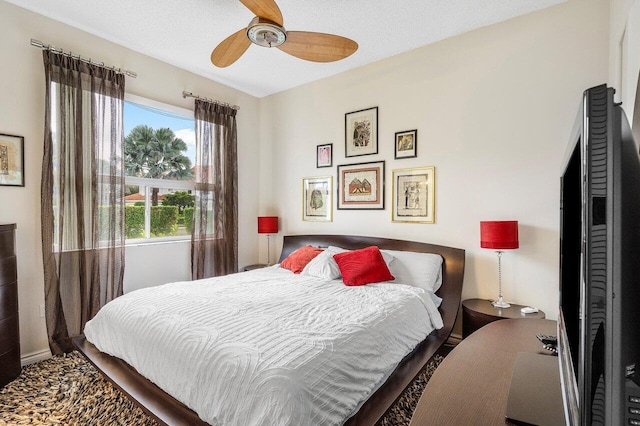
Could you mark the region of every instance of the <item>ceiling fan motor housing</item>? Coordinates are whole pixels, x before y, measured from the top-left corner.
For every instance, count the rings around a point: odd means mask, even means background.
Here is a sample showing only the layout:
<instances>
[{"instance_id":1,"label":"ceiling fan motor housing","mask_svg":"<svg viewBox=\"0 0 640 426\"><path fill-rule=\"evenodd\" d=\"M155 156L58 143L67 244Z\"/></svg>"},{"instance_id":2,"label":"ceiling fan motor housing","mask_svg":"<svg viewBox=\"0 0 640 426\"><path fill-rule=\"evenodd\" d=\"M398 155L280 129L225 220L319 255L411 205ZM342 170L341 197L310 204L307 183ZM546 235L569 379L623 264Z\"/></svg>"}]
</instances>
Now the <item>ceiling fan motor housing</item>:
<instances>
[{"instance_id":1,"label":"ceiling fan motor housing","mask_svg":"<svg viewBox=\"0 0 640 426\"><path fill-rule=\"evenodd\" d=\"M265 47L276 47L282 45L286 40L286 30L281 26L267 19L256 16L252 19L247 28L247 36L252 43Z\"/></svg>"}]
</instances>

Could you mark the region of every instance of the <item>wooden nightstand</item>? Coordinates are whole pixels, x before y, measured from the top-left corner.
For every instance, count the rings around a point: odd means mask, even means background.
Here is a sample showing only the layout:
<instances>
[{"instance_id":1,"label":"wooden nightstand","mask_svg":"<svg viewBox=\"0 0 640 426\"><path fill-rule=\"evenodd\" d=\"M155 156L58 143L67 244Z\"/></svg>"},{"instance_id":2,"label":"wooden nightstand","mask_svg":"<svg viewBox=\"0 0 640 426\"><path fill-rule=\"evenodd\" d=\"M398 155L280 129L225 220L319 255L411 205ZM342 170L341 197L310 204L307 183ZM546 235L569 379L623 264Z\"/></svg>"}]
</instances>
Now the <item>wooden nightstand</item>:
<instances>
[{"instance_id":1,"label":"wooden nightstand","mask_svg":"<svg viewBox=\"0 0 640 426\"><path fill-rule=\"evenodd\" d=\"M467 299L462 302L463 314L463 339L482 327L494 321L505 319L516 319L520 318L535 319L545 319L545 313L541 310L536 313L528 314L522 314L520 309L525 306L512 303L510 308L496 308L491 305L491 301L482 299Z\"/></svg>"},{"instance_id":2,"label":"wooden nightstand","mask_svg":"<svg viewBox=\"0 0 640 426\"><path fill-rule=\"evenodd\" d=\"M269 266L265 264L252 264L254 265L249 265L244 267L244 271L249 271L262 268Z\"/></svg>"}]
</instances>

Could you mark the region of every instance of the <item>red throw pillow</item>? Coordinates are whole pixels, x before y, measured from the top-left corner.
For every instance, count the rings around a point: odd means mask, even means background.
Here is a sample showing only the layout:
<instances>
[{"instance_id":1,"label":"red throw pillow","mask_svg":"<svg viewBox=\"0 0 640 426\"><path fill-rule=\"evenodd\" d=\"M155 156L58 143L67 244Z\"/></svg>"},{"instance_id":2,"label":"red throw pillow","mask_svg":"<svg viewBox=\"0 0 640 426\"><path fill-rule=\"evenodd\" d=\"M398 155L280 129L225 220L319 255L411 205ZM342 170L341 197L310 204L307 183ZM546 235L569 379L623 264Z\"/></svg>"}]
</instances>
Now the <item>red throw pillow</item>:
<instances>
[{"instance_id":1,"label":"red throw pillow","mask_svg":"<svg viewBox=\"0 0 640 426\"><path fill-rule=\"evenodd\" d=\"M280 266L290 270L296 274L299 274L310 261L323 251L322 249L316 247L308 246L304 246L290 254L285 260L281 262Z\"/></svg>"},{"instance_id":2,"label":"red throw pillow","mask_svg":"<svg viewBox=\"0 0 640 426\"><path fill-rule=\"evenodd\" d=\"M394 278L391 274L378 247L372 246L363 249L342 253L338 253L333 256L342 274L344 284L348 286L356 286L379 282L394 280Z\"/></svg>"}]
</instances>

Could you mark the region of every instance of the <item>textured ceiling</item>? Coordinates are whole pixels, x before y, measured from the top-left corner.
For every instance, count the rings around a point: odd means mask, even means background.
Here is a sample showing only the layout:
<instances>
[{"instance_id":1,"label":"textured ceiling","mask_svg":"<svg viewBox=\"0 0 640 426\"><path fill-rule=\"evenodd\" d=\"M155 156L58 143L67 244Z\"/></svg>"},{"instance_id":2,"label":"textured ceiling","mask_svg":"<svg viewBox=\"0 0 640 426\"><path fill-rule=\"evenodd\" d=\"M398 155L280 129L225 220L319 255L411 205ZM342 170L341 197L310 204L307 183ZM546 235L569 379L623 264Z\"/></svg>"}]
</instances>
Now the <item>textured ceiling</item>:
<instances>
[{"instance_id":1,"label":"textured ceiling","mask_svg":"<svg viewBox=\"0 0 640 426\"><path fill-rule=\"evenodd\" d=\"M5 0L11 3L62 22L142 53L253 95L261 97L345 71L478 28L561 3L566 0L325 0L321 1L277 0L284 19L285 29L332 33L351 38L359 44L359 49L350 57L334 63L314 63L297 59L277 49L262 48L254 45L234 64L224 69L217 68L210 63L210 54L214 47L229 35L246 26L253 17L252 13L237 0ZM92 52L73 52L88 55ZM127 64L115 64L125 68Z\"/></svg>"}]
</instances>

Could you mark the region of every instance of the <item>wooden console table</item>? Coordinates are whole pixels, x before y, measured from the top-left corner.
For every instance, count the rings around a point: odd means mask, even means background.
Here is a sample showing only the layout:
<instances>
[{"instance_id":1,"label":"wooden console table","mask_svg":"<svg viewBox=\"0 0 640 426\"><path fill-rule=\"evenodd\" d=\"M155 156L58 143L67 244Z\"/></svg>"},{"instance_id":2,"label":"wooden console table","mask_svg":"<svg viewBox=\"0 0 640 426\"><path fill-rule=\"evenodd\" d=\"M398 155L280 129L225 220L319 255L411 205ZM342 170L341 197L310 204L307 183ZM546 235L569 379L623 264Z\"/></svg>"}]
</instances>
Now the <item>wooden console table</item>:
<instances>
[{"instance_id":1,"label":"wooden console table","mask_svg":"<svg viewBox=\"0 0 640 426\"><path fill-rule=\"evenodd\" d=\"M505 418L508 397L512 372L518 352L527 352L543 354L550 356L548 351L542 349L542 344L535 338L538 333L553 335L557 333L555 321L540 319L509 319L490 323L463 340L443 361L429 381L413 415L410 426L437 425L501 425L510 424Z\"/></svg>"}]
</instances>

